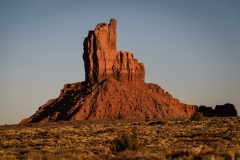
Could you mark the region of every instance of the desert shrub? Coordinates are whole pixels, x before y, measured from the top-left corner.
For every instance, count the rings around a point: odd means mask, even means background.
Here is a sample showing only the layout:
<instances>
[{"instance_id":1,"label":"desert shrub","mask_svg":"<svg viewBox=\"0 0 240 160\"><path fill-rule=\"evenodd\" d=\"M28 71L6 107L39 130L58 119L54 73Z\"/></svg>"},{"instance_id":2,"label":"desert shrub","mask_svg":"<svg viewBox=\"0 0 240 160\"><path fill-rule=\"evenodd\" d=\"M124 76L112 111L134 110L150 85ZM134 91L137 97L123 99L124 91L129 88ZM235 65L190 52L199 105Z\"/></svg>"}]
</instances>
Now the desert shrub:
<instances>
[{"instance_id":1,"label":"desert shrub","mask_svg":"<svg viewBox=\"0 0 240 160\"><path fill-rule=\"evenodd\" d=\"M236 153L235 155L235 159L238 160L240 160L240 153Z\"/></svg>"},{"instance_id":2,"label":"desert shrub","mask_svg":"<svg viewBox=\"0 0 240 160\"><path fill-rule=\"evenodd\" d=\"M186 159L188 158L185 158L190 156L190 153L188 151L178 150L177 151L173 151L173 153L172 154L167 156L169 159Z\"/></svg>"},{"instance_id":3,"label":"desert shrub","mask_svg":"<svg viewBox=\"0 0 240 160\"><path fill-rule=\"evenodd\" d=\"M194 121L200 121L204 120L204 117L202 112L196 112L192 115L191 120Z\"/></svg>"},{"instance_id":4,"label":"desert shrub","mask_svg":"<svg viewBox=\"0 0 240 160\"><path fill-rule=\"evenodd\" d=\"M165 121L162 120L158 121L151 122L147 125L165 125L167 123Z\"/></svg>"},{"instance_id":5,"label":"desert shrub","mask_svg":"<svg viewBox=\"0 0 240 160\"><path fill-rule=\"evenodd\" d=\"M118 137L114 140L110 147L110 150L114 152L118 152L126 150L138 151L139 150L142 148L142 145L140 145L138 137L138 132L136 128L134 128L131 133L127 131L121 132L118 133Z\"/></svg>"},{"instance_id":6,"label":"desert shrub","mask_svg":"<svg viewBox=\"0 0 240 160\"><path fill-rule=\"evenodd\" d=\"M43 157L42 153L35 151L27 151L25 155L24 153L24 159L30 160L43 159ZM23 154L22 152L21 154Z\"/></svg>"},{"instance_id":7,"label":"desert shrub","mask_svg":"<svg viewBox=\"0 0 240 160\"><path fill-rule=\"evenodd\" d=\"M149 122L150 120L150 118L149 117L145 117L145 122Z\"/></svg>"},{"instance_id":8,"label":"desert shrub","mask_svg":"<svg viewBox=\"0 0 240 160\"><path fill-rule=\"evenodd\" d=\"M113 160L159 160L159 159L161 160L165 160L165 156L163 155L158 155L150 153L137 152L133 151L125 150L127 151L120 152L116 154L114 158L110 158Z\"/></svg>"},{"instance_id":9,"label":"desert shrub","mask_svg":"<svg viewBox=\"0 0 240 160\"><path fill-rule=\"evenodd\" d=\"M201 155L209 155L214 154L214 148L208 147L203 147L201 150Z\"/></svg>"}]
</instances>

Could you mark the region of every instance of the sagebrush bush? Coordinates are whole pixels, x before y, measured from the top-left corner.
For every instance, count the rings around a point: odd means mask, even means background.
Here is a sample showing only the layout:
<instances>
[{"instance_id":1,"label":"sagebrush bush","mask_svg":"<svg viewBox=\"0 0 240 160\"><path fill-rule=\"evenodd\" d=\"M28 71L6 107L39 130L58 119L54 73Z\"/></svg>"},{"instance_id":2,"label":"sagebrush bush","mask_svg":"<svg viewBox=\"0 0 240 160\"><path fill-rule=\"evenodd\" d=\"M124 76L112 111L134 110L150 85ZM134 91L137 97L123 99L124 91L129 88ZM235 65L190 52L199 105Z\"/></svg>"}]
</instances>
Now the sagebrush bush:
<instances>
[{"instance_id":1,"label":"sagebrush bush","mask_svg":"<svg viewBox=\"0 0 240 160\"><path fill-rule=\"evenodd\" d=\"M200 121L204 120L204 117L202 112L196 112L192 115L191 120L194 121Z\"/></svg>"},{"instance_id":2,"label":"sagebrush bush","mask_svg":"<svg viewBox=\"0 0 240 160\"><path fill-rule=\"evenodd\" d=\"M129 131L121 132L118 133L118 137L114 140L110 147L111 151L116 152L118 152L126 150L130 150L137 151L141 149L142 147L139 142L138 136L138 132L136 128L134 128L131 133Z\"/></svg>"},{"instance_id":3,"label":"sagebrush bush","mask_svg":"<svg viewBox=\"0 0 240 160\"><path fill-rule=\"evenodd\" d=\"M149 122L150 121L149 117L146 117L145 120L145 122Z\"/></svg>"}]
</instances>

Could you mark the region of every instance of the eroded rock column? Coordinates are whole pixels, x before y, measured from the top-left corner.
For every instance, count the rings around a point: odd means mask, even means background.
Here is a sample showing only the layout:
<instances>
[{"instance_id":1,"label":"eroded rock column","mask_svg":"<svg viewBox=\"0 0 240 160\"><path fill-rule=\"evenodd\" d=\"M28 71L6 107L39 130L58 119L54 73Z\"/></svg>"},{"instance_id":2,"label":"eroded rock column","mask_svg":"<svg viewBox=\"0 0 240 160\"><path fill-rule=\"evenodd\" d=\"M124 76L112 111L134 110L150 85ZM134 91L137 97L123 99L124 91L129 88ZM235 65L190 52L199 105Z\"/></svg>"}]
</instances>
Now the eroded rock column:
<instances>
[{"instance_id":1,"label":"eroded rock column","mask_svg":"<svg viewBox=\"0 0 240 160\"><path fill-rule=\"evenodd\" d=\"M109 24L103 23L99 23L96 27L94 31L89 31L88 37L85 38L84 43L84 50L83 57L85 68L85 81L89 83L101 82L103 80L108 77L112 77L120 81L133 83L135 84L144 82L145 75L145 71L143 63L138 63L138 60L134 58L133 54L129 52L123 51L118 52L117 49L116 39L117 37L117 23L115 19L111 19Z\"/></svg>"}]
</instances>

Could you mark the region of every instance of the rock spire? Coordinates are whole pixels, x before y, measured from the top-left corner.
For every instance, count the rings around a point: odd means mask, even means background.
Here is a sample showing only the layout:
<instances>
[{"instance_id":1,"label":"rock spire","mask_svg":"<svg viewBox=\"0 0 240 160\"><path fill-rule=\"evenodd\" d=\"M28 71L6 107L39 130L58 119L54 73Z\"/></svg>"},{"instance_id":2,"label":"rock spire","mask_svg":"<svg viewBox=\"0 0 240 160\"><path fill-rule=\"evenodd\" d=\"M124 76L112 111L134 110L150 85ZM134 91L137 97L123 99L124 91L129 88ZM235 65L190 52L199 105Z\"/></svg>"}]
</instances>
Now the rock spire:
<instances>
[{"instance_id":1,"label":"rock spire","mask_svg":"<svg viewBox=\"0 0 240 160\"><path fill-rule=\"evenodd\" d=\"M108 77L112 77L119 81L124 82L128 82L134 84L144 83L145 74L144 63L138 63L138 59L134 59L134 55L132 53L125 51L117 51L116 39L117 37L117 23L115 19L111 19L109 24L103 23L99 23L93 31L89 31L88 35L85 39L83 44L84 48L83 58L85 66L85 81L89 83L101 82L103 80Z\"/></svg>"}]
</instances>

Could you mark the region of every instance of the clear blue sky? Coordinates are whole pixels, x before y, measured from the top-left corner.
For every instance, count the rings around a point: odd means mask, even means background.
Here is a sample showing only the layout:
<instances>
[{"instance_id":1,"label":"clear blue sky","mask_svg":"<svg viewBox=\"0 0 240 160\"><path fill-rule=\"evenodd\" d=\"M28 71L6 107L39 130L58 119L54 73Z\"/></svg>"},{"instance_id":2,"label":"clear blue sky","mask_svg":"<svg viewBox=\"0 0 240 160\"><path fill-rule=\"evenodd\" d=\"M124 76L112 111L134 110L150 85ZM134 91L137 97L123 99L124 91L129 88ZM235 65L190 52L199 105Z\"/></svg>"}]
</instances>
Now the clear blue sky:
<instances>
[{"instance_id":1,"label":"clear blue sky","mask_svg":"<svg viewBox=\"0 0 240 160\"><path fill-rule=\"evenodd\" d=\"M117 29L117 44L118 50L126 50L132 52L139 61L145 63L146 75L146 82L156 83L182 102L189 104L212 106L219 104L233 103L240 114L240 1L228 0L174 0L126 1L113 1L47 0L0 0L0 124L12 124L19 123L22 119L30 116L36 112L38 108L52 98L57 98L64 84L69 83L84 81L84 64L82 59L83 47L83 41L89 30L94 29L97 23L104 22L109 23L110 18L115 18L118 24Z\"/></svg>"}]
</instances>

